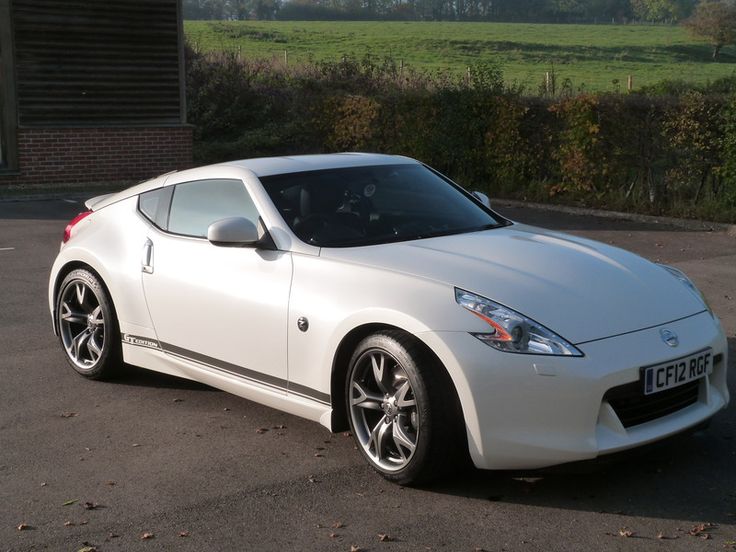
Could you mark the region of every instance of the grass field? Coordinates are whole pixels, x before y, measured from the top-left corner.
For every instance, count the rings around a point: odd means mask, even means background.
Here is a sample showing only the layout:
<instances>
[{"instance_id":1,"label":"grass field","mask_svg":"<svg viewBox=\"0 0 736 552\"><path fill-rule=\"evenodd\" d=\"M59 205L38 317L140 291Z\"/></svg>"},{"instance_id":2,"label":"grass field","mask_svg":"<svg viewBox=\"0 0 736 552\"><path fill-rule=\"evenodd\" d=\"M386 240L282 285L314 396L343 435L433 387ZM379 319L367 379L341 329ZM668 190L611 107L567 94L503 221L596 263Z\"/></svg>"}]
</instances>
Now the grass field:
<instances>
[{"instance_id":1,"label":"grass field","mask_svg":"<svg viewBox=\"0 0 736 552\"><path fill-rule=\"evenodd\" d=\"M543 81L545 72L554 69L558 83L569 78L574 89L609 91L625 89L628 74L633 76L634 88L668 79L682 79L701 83L736 74L736 47L726 47L717 62L711 61L709 45L694 40L680 27L631 25L574 25L440 22L307 22L257 21L239 22L185 21L185 34L198 49L239 51L245 56L282 59L287 50L289 63L297 63L311 59L337 61L344 55L386 57L402 60L407 66L424 70L448 70L460 73L473 63L491 60L500 64L507 82L526 85L528 91L535 92Z\"/></svg>"}]
</instances>

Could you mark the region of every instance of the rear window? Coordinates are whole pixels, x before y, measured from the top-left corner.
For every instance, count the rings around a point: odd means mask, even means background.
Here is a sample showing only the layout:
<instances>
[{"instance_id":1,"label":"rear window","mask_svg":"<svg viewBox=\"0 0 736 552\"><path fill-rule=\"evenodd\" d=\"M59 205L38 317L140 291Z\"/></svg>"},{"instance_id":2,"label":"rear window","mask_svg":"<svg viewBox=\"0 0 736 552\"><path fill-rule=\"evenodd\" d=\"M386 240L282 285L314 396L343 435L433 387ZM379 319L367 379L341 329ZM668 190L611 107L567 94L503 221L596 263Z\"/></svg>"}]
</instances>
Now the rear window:
<instances>
[{"instance_id":1,"label":"rear window","mask_svg":"<svg viewBox=\"0 0 736 552\"><path fill-rule=\"evenodd\" d=\"M138 208L142 215L155 225L160 228L165 230L167 227L170 201L173 190L173 187L165 187L140 194L138 200Z\"/></svg>"}]
</instances>

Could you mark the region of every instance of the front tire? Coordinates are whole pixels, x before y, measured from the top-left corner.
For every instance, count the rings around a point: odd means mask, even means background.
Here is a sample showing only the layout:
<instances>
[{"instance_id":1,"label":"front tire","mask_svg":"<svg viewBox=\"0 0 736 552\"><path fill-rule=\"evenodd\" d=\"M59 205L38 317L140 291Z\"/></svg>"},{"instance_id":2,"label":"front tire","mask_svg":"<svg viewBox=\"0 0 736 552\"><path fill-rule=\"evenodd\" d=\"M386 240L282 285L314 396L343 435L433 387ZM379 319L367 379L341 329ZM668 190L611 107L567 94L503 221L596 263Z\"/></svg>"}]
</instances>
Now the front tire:
<instances>
[{"instance_id":1,"label":"front tire","mask_svg":"<svg viewBox=\"0 0 736 552\"><path fill-rule=\"evenodd\" d=\"M61 283L57 297L56 312L56 322L65 357L75 371L85 377L92 379L103 379L111 377L117 373L123 364L118 325L112 303L103 285L96 275L85 269L77 269L70 272Z\"/></svg>"},{"instance_id":2,"label":"front tire","mask_svg":"<svg viewBox=\"0 0 736 552\"><path fill-rule=\"evenodd\" d=\"M351 429L359 449L370 465L388 480L404 485L427 483L459 465L467 454L464 423L452 382L444 368L434 356L411 335L397 331L387 331L371 335L359 343L351 359L346 386L347 409Z\"/></svg>"}]
</instances>

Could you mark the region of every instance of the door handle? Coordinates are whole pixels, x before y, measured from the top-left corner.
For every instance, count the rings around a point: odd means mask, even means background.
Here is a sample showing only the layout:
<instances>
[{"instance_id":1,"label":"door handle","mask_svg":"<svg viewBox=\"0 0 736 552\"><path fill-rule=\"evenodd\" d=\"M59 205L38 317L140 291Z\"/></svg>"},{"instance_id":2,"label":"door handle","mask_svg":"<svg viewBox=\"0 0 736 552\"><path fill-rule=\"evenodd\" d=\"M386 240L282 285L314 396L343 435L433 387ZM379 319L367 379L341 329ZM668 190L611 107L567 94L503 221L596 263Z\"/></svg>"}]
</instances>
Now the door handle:
<instances>
[{"instance_id":1,"label":"door handle","mask_svg":"<svg viewBox=\"0 0 736 552\"><path fill-rule=\"evenodd\" d=\"M143 247L141 262L141 269L143 273L152 274L154 270L153 269L153 242L149 239L147 239Z\"/></svg>"}]
</instances>

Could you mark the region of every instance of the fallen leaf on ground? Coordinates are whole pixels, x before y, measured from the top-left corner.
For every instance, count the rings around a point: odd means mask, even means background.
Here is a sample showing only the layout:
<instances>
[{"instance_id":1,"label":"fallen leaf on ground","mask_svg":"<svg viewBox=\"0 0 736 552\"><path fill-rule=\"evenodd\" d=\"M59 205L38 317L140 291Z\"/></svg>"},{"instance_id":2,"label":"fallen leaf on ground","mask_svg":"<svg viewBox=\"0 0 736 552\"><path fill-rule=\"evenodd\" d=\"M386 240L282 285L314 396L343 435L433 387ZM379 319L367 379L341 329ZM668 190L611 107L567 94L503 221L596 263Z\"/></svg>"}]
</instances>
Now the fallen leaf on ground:
<instances>
[{"instance_id":1,"label":"fallen leaf on ground","mask_svg":"<svg viewBox=\"0 0 736 552\"><path fill-rule=\"evenodd\" d=\"M92 502L86 501L88 502L84 502L82 506L87 510L92 510L96 509L101 505Z\"/></svg>"},{"instance_id":2,"label":"fallen leaf on ground","mask_svg":"<svg viewBox=\"0 0 736 552\"><path fill-rule=\"evenodd\" d=\"M330 538L334 538L333 539L338 537L339 535L337 533L331 532L329 535Z\"/></svg>"},{"instance_id":3,"label":"fallen leaf on ground","mask_svg":"<svg viewBox=\"0 0 736 552\"><path fill-rule=\"evenodd\" d=\"M362 550L356 545L351 545L350 552L359 552Z\"/></svg>"},{"instance_id":4,"label":"fallen leaf on ground","mask_svg":"<svg viewBox=\"0 0 736 552\"><path fill-rule=\"evenodd\" d=\"M75 504L78 500L79 499L71 499L73 500L68 500L61 505L63 506L67 506Z\"/></svg>"},{"instance_id":5,"label":"fallen leaf on ground","mask_svg":"<svg viewBox=\"0 0 736 552\"><path fill-rule=\"evenodd\" d=\"M269 431L268 428L260 428L256 430L256 433L260 434L264 434L265 432Z\"/></svg>"},{"instance_id":6,"label":"fallen leaf on ground","mask_svg":"<svg viewBox=\"0 0 736 552\"><path fill-rule=\"evenodd\" d=\"M332 524L332 528L338 529L340 528L344 528L345 526L342 522L338 521L337 521Z\"/></svg>"},{"instance_id":7,"label":"fallen leaf on ground","mask_svg":"<svg viewBox=\"0 0 736 552\"><path fill-rule=\"evenodd\" d=\"M274 428L272 429L278 429L280 430L287 429L287 426L283 425L285 424L280 424L272 427Z\"/></svg>"},{"instance_id":8,"label":"fallen leaf on ground","mask_svg":"<svg viewBox=\"0 0 736 552\"><path fill-rule=\"evenodd\" d=\"M111 533L108 534L108 539L120 538L119 537L119 535L111 532Z\"/></svg>"},{"instance_id":9,"label":"fallen leaf on ground","mask_svg":"<svg viewBox=\"0 0 736 552\"><path fill-rule=\"evenodd\" d=\"M692 536L699 536L702 538L706 539L710 538L710 535L704 536L706 531L717 526L715 524L707 522L706 523L702 523L694 525L691 529L686 532Z\"/></svg>"},{"instance_id":10,"label":"fallen leaf on ground","mask_svg":"<svg viewBox=\"0 0 736 552\"><path fill-rule=\"evenodd\" d=\"M185 531L181 531L178 536L181 537L189 537L190 535L189 531Z\"/></svg>"},{"instance_id":11,"label":"fallen leaf on ground","mask_svg":"<svg viewBox=\"0 0 736 552\"><path fill-rule=\"evenodd\" d=\"M230 408L226 407L222 409L224 410L222 411L230 411Z\"/></svg>"},{"instance_id":12,"label":"fallen leaf on ground","mask_svg":"<svg viewBox=\"0 0 736 552\"><path fill-rule=\"evenodd\" d=\"M116 485L116 481L110 480L106 481L106 483L108 486L112 486Z\"/></svg>"},{"instance_id":13,"label":"fallen leaf on ground","mask_svg":"<svg viewBox=\"0 0 736 552\"><path fill-rule=\"evenodd\" d=\"M376 536L378 536L378 540L381 542L389 542L393 540L388 534L382 533L380 533Z\"/></svg>"},{"instance_id":14,"label":"fallen leaf on ground","mask_svg":"<svg viewBox=\"0 0 736 552\"><path fill-rule=\"evenodd\" d=\"M31 526L25 523L21 523L17 526L17 530L20 531L22 531L31 529Z\"/></svg>"},{"instance_id":15,"label":"fallen leaf on ground","mask_svg":"<svg viewBox=\"0 0 736 552\"><path fill-rule=\"evenodd\" d=\"M668 536L662 532L658 532L656 536L657 539L664 540L670 540L677 539L680 537L676 535L672 536Z\"/></svg>"},{"instance_id":16,"label":"fallen leaf on ground","mask_svg":"<svg viewBox=\"0 0 736 552\"><path fill-rule=\"evenodd\" d=\"M94 546L84 546L81 548L76 552L97 552L98 549Z\"/></svg>"},{"instance_id":17,"label":"fallen leaf on ground","mask_svg":"<svg viewBox=\"0 0 736 552\"><path fill-rule=\"evenodd\" d=\"M314 457L324 457L324 455L320 453L316 453L315 452Z\"/></svg>"},{"instance_id":18,"label":"fallen leaf on ground","mask_svg":"<svg viewBox=\"0 0 736 552\"><path fill-rule=\"evenodd\" d=\"M40 486L43 487L47 486L47 483L46 482L42 482Z\"/></svg>"},{"instance_id":19,"label":"fallen leaf on ground","mask_svg":"<svg viewBox=\"0 0 736 552\"><path fill-rule=\"evenodd\" d=\"M153 533L149 532L145 532L141 535L140 539L143 540L147 540L155 538L155 536Z\"/></svg>"},{"instance_id":20,"label":"fallen leaf on ground","mask_svg":"<svg viewBox=\"0 0 736 552\"><path fill-rule=\"evenodd\" d=\"M619 530L619 535L622 537L629 538L634 536L635 534L634 532L626 528L623 528Z\"/></svg>"},{"instance_id":21,"label":"fallen leaf on ground","mask_svg":"<svg viewBox=\"0 0 736 552\"><path fill-rule=\"evenodd\" d=\"M183 399L179 398L175 398L174 397L173 402L177 403L179 402L183 402Z\"/></svg>"},{"instance_id":22,"label":"fallen leaf on ground","mask_svg":"<svg viewBox=\"0 0 736 552\"><path fill-rule=\"evenodd\" d=\"M140 447L141 445L137 443L133 443L132 446L133 447Z\"/></svg>"},{"instance_id":23,"label":"fallen leaf on ground","mask_svg":"<svg viewBox=\"0 0 736 552\"><path fill-rule=\"evenodd\" d=\"M65 418L69 418L78 416L78 413L76 412L62 412L60 415L60 417Z\"/></svg>"},{"instance_id":24,"label":"fallen leaf on ground","mask_svg":"<svg viewBox=\"0 0 736 552\"><path fill-rule=\"evenodd\" d=\"M76 524L73 522L68 520L64 522L64 526L67 527L73 526Z\"/></svg>"}]
</instances>

